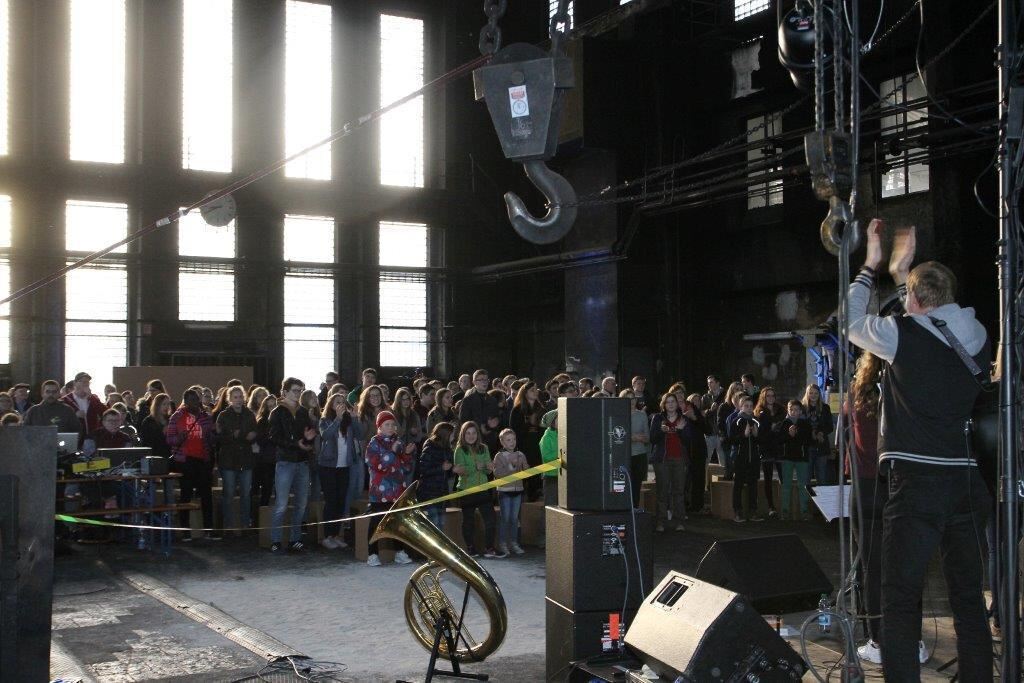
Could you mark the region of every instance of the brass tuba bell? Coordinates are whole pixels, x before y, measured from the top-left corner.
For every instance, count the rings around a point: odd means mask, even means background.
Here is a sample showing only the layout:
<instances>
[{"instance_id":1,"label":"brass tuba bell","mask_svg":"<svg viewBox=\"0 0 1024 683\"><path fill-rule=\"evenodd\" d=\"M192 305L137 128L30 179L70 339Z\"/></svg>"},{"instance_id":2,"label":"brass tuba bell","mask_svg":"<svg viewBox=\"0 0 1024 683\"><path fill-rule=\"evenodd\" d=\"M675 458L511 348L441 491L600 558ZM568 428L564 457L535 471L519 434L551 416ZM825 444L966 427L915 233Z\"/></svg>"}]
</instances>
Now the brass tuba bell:
<instances>
[{"instance_id":1,"label":"brass tuba bell","mask_svg":"<svg viewBox=\"0 0 1024 683\"><path fill-rule=\"evenodd\" d=\"M478 594L486 611L489 622L488 632L482 641L477 641L463 628L454 653L448 651L447 643L442 638L439 653L444 659L463 661L482 661L501 645L507 630L507 611L505 601L497 584L486 570L440 530L420 510L404 510L415 503L414 497L416 486L415 482L400 497L380 522L370 541L372 543L387 538L400 541L430 559L413 573L405 590L404 603L406 620L413 634L425 649L431 650L434 644L436 619L441 610L447 610L451 624L461 625L461 616L441 586L441 575L448 570L463 580Z\"/></svg>"}]
</instances>

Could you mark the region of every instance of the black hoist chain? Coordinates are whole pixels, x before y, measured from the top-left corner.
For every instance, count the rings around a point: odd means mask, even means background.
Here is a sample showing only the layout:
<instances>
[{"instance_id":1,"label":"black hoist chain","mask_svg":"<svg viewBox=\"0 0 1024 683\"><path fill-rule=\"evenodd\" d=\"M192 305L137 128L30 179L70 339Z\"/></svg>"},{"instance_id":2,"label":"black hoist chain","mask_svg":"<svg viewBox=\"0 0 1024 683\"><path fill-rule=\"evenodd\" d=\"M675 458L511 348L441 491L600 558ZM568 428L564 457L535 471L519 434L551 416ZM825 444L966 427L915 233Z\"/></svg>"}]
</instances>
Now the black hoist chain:
<instances>
[{"instance_id":1,"label":"black hoist chain","mask_svg":"<svg viewBox=\"0 0 1024 683\"><path fill-rule=\"evenodd\" d=\"M487 22L481 29L479 36L478 47L482 55L492 55L501 49L502 35L498 22L504 15L507 9L508 0L484 0L484 12L487 17Z\"/></svg>"}]
</instances>

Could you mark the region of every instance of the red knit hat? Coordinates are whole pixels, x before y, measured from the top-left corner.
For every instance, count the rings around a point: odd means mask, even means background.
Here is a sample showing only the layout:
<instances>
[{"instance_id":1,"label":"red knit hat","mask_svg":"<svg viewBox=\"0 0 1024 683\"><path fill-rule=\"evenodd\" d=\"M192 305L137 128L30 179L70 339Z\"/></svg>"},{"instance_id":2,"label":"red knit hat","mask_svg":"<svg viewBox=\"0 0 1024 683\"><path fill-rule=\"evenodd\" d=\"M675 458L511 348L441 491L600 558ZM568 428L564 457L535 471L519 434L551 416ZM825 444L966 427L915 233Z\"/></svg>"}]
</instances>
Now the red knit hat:
<instances>
[{"instance_id":1,"label":"red knit hat","mask_svg":"<svg viewBox=\"0 0 1024 683\"><path fill-rule=\"evenodd\" d=\"M390 411L384 410L377 414L375 423L378 430L384 422L388 420L397 421L394 414Z\"/></svg>"}]
</instances>

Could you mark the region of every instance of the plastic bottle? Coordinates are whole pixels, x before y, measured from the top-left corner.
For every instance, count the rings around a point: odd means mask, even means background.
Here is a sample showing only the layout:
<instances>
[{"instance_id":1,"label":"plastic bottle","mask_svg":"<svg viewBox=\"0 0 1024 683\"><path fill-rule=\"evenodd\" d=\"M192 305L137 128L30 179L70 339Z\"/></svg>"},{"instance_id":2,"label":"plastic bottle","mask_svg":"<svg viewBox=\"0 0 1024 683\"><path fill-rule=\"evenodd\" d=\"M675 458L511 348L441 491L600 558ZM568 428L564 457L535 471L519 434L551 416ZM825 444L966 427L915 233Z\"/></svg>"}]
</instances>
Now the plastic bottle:
<instances>
[{"instance_id":1,"label":"plastic bottle","mask_svg":"<svg viewBox=\"0 0 1024 683\"><path fill-rule=\"evenodd\" d=\"M818 607L819 611L818 620L819 631L822 633L831 633L831 624L832 618L829 612L830 608L829 602L827 594L822 594Z\"/></svg>"}]
</instances>

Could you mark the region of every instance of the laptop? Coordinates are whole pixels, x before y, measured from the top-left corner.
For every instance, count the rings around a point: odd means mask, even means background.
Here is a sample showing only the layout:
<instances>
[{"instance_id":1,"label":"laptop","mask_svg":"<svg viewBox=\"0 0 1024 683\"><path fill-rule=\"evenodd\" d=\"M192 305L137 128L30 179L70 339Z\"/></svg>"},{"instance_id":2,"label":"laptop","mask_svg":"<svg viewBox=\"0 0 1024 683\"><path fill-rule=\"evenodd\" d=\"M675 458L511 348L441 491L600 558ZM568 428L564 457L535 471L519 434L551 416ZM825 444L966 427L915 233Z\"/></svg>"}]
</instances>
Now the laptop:
<instances>
[{"instance_id":1,"label":"laptop","mask_svg":"<svg viewBox=\"0 0 1024 683\"><path fill-rule=\"evenodd\" d=\"M93 457L95 459L109 459L111 468L123 465L130 468L136 468L140 467L142 458L151 455L151 448L147 447L126 447L124 448L101 448L97 449Z\"/></svg>"},{"instance_id":2,"label":"laptop","mask_svg":"<svg viewBox=\"0 0 1024 683\"><path fill-rule=\"evenodd\" d=\"M64 432L59 432L57 435L57 447L58 453L67 454L75 453L78 449L79 439L79 432L68 433Z\"/></svg>"}]
</instances>

